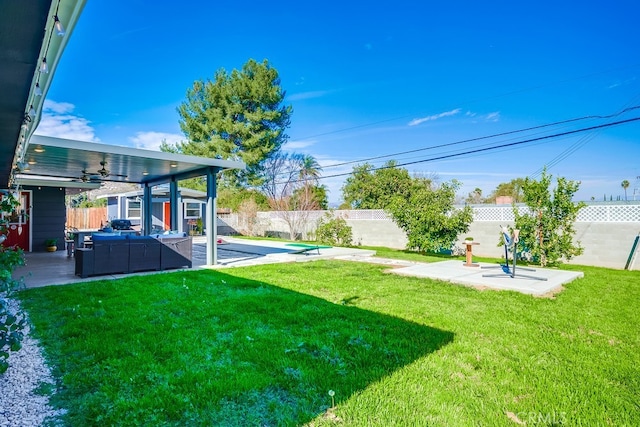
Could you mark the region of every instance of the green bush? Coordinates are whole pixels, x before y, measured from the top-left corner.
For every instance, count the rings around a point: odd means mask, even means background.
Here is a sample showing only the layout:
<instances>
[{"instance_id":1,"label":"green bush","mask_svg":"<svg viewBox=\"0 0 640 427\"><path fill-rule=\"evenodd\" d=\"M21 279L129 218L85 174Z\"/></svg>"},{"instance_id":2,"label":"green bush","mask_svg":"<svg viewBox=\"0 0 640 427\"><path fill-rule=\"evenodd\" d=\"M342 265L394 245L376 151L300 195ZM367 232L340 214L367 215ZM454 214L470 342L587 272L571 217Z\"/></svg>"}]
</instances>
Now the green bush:
<instances>
[{"instance_id":1,"label":"green bush","mask_svg":"<svg viewBox=\"0 0 640 427\"><path fill-rule=\"evenodd\" d=\"M318 225L316 231L316 241L333 246L352 246L352 228L347 224L345 219L341 217L334 218L332 214L328 213L318 221Z\"/></svg>"},{"instance_id":2,"label":"green bush","mask_svg":"<svg viewBox=\"0 0 640 427\"><path fill-rule=\"evenodd\" d=\"M17 308L11 305L9 300L15 290L19 287L20 282L12 278L12 273L16 266L24 265L24 259L22 249L15 247L6 247L0 246L0 374L4 373L8 367L9 351L18 351L21 347L21 342L23 338L22 330L25 325L25 315L17 305ZM18 201L12 194L8 193L3 195L0 201L0 213L10 214L18 205ZM6 217L0 216L0 236L6 236L8 229L8 221Z\"/></svg>"}]
</instances>

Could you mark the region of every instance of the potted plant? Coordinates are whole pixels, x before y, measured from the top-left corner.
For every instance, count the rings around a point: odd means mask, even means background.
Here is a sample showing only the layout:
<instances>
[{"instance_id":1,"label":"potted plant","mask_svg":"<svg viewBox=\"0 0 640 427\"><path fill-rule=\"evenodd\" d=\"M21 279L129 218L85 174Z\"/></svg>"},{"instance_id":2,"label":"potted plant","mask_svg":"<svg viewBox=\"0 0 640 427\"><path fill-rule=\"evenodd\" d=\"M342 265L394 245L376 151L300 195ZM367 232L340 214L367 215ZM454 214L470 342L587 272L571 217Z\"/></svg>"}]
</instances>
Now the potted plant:
<instances>
[{"instance_id":1,"label":"potted plant","mask_svg":"<svg viewBox=\"0 0 640 427\"><path fill-rule=\"evenodd\" d=\"M49 239L46 239L45 242L45 246L47 251L49 252L53 252L57 251L57 239L53 238Z\"/></svg>"},{"instance_id":2,"label":"potted plant","mask_svg":"<svg viewBox=\"0 0 640 427\"><path fill-rule=\"evenodd\" d=\"M474 238L472 237L466 237L465 240L466 243L469 243L474 241Z\"/></svg>"}]
</instances>

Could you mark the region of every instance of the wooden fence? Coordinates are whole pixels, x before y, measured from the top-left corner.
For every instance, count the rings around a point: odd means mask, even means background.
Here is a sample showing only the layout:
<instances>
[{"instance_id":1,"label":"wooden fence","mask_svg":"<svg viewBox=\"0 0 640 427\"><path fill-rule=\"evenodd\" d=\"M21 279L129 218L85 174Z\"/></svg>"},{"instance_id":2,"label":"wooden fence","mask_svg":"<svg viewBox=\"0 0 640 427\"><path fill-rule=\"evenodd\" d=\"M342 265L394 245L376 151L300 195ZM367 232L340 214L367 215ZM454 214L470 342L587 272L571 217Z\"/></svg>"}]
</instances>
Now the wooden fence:
<instances>
[{"instance_id":1,"label":"wooden fence","mask_svg":"<svg viewBox=\"0 0 640 427\"><path fill-rule=\"evenodd\" d=\"M107 207L96 207L94 208L67 208L66 219L67 217L67 227L74 227L78 229L99 229L107 220Z\"/></svg>"}]
</instances>

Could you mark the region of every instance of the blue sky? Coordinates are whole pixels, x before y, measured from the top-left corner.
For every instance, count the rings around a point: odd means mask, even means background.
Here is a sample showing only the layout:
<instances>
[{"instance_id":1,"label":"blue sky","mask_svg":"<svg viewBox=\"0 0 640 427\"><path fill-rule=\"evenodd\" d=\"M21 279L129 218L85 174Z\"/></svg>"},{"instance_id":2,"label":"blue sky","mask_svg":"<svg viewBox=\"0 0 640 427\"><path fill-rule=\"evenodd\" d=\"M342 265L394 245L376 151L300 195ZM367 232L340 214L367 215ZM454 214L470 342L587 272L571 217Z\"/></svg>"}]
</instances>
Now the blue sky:
<instances>
[{"instance_id":1,"label":"blue sky","mask_svg":"<svg viewBox=\"0 0 640 427\"><path fill-rule=\"evenodd\" d=\"M620 183L629 180L628 199L632 199L635 186L640 196L640 121L581 133L441 159L432 159L639 117L640 108L609 119L589 119L473 142L463 141L586 116L608 115L640 104L639 3L630 1L447 2L399 1L391 2L238 2L117 0L113 1L88 1L63 55L51 87L38 133L83 140L155 149L165 137L169 142L184 139L179 130L177 108L194 80L212 78L216 70L240 68L248 59L267 60L278 70L293 113L286 149L315 156L323 167L332 203L338 203L344 175L361 159L382 157L369 162L377 166L394 158L412 173L462 181L461 197L478 187L487 195L500 183L537 174L546 163L551 174L582 182L577 198L584 200L625 195Z\"/></svg>"}]
</instances>

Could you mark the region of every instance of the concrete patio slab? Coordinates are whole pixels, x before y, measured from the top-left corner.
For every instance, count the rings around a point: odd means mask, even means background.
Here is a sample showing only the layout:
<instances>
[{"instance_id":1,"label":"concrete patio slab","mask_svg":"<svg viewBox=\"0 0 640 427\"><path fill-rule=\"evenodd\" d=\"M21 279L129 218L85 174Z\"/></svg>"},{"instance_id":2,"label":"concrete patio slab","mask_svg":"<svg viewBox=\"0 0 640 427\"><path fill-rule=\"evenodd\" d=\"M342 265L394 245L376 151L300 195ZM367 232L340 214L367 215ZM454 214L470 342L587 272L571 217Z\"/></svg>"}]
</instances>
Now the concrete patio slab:
<instances>
[{"instance_id":1,"label":"concrete patio slab","mask_svg":"<svg viewBox=\"0 0 640 427\"><path fill-rule=\"evenodd\" d=\"M480 263L475 267L465 266L463 262L451 260L426 264L418 264L406 267L397 268L389 271L395 274L441 280L468 286L501 290L512 290L527 294L538 295L546 294L560 290L563 285L579 278L584 277L584 273L546 268L536 268L530 271L518 267L513 278L500 265L487 263Z\"/></svg>"},{"instance_id":2,"label":"concrete patio slab","mask_svg":"<svg viewBox=\"0 0 640 427\"><path fill-rule=\"evenodd\" d=\"M302 262L348 256L368 257L374 255L375 251L347 248L320 248L319 253L314 251L303 254L294 254L299 248L287 246L287 242L278 242L262 240L251 240L223 237L224 243L218 245L218 265L212 266L206 266L206 248L205 237L198 236L193 238L193 247L192 256L193 268L226 268L275 263ZM127 274L113 274L81 278L75 275L75 258L67 256L67 251L58 251L53 253L45 252L25 253L26 266L17 267L13 274L14 278L23 280L25 286L29 288L101 280L109 280L127 277L133 275L163 274L179 271L174 270L139 272Z\"/></svg>"},{"instance_id":3,"label":"concrete patio slab","mask_svg":"<svg viewBox=\"0 0 640 427\"><path fill-rule=\"evenodd\" d=\"M205 237L195 237L192 256L193 268L219 269L276 263L303 262L325 259L336 259L381 264L390 266L389 271L396 274L442 280L458 284L480 288L511 290L534 295L541 295L560 290L562 285L584 276L582 272L574 272L544 268L538 268L533 271L517 269L515 278L511 278L496 264L480 263L478 267L466 267L462 261L455 260L431 263L422 263L374 257L376 251L353 248L330 247L303 253L294 253L300 248L287 246L287 242L280 242L264 240L254 240L223 237L223 243L218 245L218 264L214 266L206 266ZM107 275L83 278L74 275L75 259L67 256L66 250L53 253L25 253L27 265L17 268L14 272L14 278L22 277L27 288L100 280L109 280L127 277L131 275L163 274L179 271L174 270L143 272L128 274ZM525 276L541 277L547 280L535 280Z\"/></svg>"}]
</instances>

